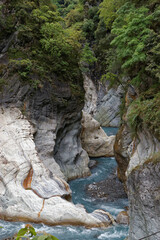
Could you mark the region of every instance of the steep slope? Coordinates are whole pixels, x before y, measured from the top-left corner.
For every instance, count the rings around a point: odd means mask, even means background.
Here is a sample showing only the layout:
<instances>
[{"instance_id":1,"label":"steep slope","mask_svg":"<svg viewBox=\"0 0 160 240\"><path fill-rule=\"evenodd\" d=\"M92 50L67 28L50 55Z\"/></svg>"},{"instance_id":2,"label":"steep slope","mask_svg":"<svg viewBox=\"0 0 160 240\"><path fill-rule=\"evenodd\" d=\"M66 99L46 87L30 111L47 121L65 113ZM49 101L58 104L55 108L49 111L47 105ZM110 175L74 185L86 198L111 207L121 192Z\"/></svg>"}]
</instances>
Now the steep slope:
<instances>
[{"instance_id":1,"label":"steep slope","mask_svg":"<svg viewBox=\"0 0 160 240\"><path fill-rule=\"evenodd\" d=\"M102 34L98 41L99 45L97 52L105 46L105 50L102 55L98 55L98 59L101 57L105 70L102 80L109 80L111 86L122 85L125 91L123 100L120 109L122 118L120 128L116 138L115 149L115 155L118 165L118 175L120 179L125 185L128 193L130 205L130 222L129 239L134 240L146 237L146 239L160 239L159 230L160 217L159 200L159 163L160 141L159 103L160 95L160 81L159 68L160 50L159 46L160 26L159 18L160 14L159 1L155 0L140 1L136 0L129 1L123 0L114 1L104 0L100 5L100 13L101 25L99 25L99 34L104 22L106 27L106 32Z\"/></svg>"},{"instance_id":2,"label":"steep slope","mask_svg":"<svg viewBox=\"0 0 160 240\"><path fill-rule=\"evenodd\" d=\"M70 179L90 174L88 166L88 156L81 146L80 138L81 120L81 113L84 103L83 79L78 66L78 57L79 45L78 40L73 43L74 35L73 38L63 24L63 19L59 16L54 7L49 0L46 4L42 1L18 1L1 1L1 20L0 25L1 29L0 44L1 53L0 58L1 91L0 95L1 115L1 146L0 150L1 154L1 168L0 172L1 180L1 194L0 198L1 204L1 218L8 220L21 220L39 222L43 222L51 224L66 224L68 223L94 226L98 226L109 223L107 215L96 212L92 215L87 214L83 208L77 207L63 198L70 200L71 195L71 191L64 179ZM49 44L49 49L45 45ZM69 61L73 53L74 56ZM99 218L103 218L102 222Z\"/></svg>"},{"instance_id":3,"label":"steep slope","mask_svg":"<svg viewBox=\"0 0 160 240\"><path fill-rule=\"evenodd\" d=\"M160 236L158 232L155 236L154 233L159 231L160 214L159 203L160 188L159 187L159 177L160 179L159 171L160 163L159 165L160 157L160 141L143 125L133 134L133 130L130 126L128 119L131 107L129 107L127 113L123 117L124 121L118 133L116 138L115 149L115 155L118 165L118 175L120 180L124 182L128 194L129 200L129 208L130 222L129 239L137 239L145 237L153 234L154 235L147 239L154 239L158 240ZM130 96L127 93L127 103Z\"/></svg>"},{"instance_id":4,"label":"steep slope","mask_svg":"<svg viewBox=\"0 0 160 240\"><path fill-rule=\"evenodd\" d=\"M89 174L87 154L83 150L79 139L80 133L80 129L81 111L83 107L83 99L84 95L83 84L83 79L78 66L78 57L79 45L78 40L74 39L74 35L70 35L69 30L63 27L63 20L50 2L43 3L43 1L27 2L23 1L6 1L1 4L1 15L2 19L1 26L3 33L1 36L1 54L0 58L1 70L1 104L8 107L11 105L18 107L22 112L35 126L34 140L40 156L46 167L50 168L51 173L55 173L55 168L51 163L55 161L54 156L65 175L65 179L69 179ZM74 58L70 58L74 51L77 53ZM69 149L72 145L72 151ZM75 171L72 171L74 165ZM73 45L73 39L75 40Z\"/></svg>"}]
</instances>

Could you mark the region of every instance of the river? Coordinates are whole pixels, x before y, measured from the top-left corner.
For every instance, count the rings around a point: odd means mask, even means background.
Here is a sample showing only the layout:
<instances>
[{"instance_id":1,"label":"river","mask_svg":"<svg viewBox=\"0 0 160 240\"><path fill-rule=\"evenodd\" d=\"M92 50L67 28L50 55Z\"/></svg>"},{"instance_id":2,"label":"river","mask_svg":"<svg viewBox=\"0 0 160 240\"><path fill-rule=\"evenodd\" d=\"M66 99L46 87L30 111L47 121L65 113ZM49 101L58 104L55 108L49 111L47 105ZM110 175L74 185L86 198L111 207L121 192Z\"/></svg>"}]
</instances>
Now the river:
<instances>
[{"instance_id":1,"label":"river","mask_svg":"<svg viewBox=\"0 0 160 240\"><path fill-rule=\"evenodd\" d=\"M107 202L95 200L91 196L87 195L85 189L88 184L101 181L107 178L115 169L117 165L114 157L108 158L102 157L104 158L96 158L97 164L92 170L92 175L86 178L77 179L70 182L70 186L72 190L72 199L75 204L79 203L84 205L88 212L91 212L99 208L107 211L111 213L115 218L119 212L123 211L128 204L128 199L119 199L113 202ZM97 239L102 240L124 240L128 233L128 227L124 225L120 225L114 226L108 228L102 229L95 228L89 229L82 227L62 226L50 227L43 224L33 225L37 231L44 231L51 234L55 236L60 240L93 240ZM17 223L0 221L0 226L4 227L0 231L0 240L8 236L12 236L21 228L26 225L23 223ZM116 134L117 130L116 128L103 128L107 134L107 135L111 135Z\"/></svg>"}]
</instances>

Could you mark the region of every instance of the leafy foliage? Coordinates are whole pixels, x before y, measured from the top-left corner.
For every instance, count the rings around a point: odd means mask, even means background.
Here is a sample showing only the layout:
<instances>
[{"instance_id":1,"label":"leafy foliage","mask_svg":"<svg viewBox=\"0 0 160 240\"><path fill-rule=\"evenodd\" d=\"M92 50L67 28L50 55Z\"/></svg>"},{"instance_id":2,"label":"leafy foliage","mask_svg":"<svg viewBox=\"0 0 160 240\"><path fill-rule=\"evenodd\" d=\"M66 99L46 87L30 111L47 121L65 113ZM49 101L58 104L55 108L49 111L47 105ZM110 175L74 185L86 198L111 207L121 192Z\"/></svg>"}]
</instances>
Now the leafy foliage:
<instances>
[{"instance_id":1,"label":"leafy foliage","mask_svg":"<svg viewBox=\"0 0 160 240\"><path fill-rule=\"evenodd\" d=\"M46 234L38 236L35 230L31 225L27 224L25 228L20 229L17 235L16 240L19 240L25 238L35 240L58 240L57 238L49 234Z\"/></svg>"},{"instance_id":2,"label":"leafy foliage","mask_svg":"<svg viewBox=\"0 0 160 240\"><path fill-rule=\"evenodd\" d=\"M123 0L104 0L100 5L100 18L103 18L104 23L105 22L107 30L108 29L110 29L114 20L116 19L117 15L117 11L124 2Z\"/></svg>"},{"instance_id":3,"label":"leafy foliage","mask_svg":"<svg viewBox=\"0 0 160 240\"><path fill-rule=\"evenodd\" d=\"M89 66L90 66L97 60L96 57L95 57L93 52L89 46L90 45L86 43L86 44L83 49L81 55L81 63L80 61L81 66L81 70L84 72L90 71L89 70Z\"/></svg>"},{"instance_id":4,"label":"leafy foliage","mask_svg":"<svg viewBox=\"0 0 160 240\"><path fill-rule=\"evenodd\" d=\"M10 67L9 69L10 75L18 70L19 78L26 81L36 87L42 82L47 80L52 81L50 77L56 74L62 79L66 81L72 81L74 80L79 82L81 75L79 68L79 64L81 43L81 32L72 27L67 27L63 18L59 14L54 4L50 0L44 1L28 1L24 0L16 1L8 1L2 5L1 13L2 19L0 23L1 27L4 28L3 34L3 38L8 38L8 33L16 36L16 45L10 43L9 54ZM36 76L33 80L32 76ZM12 41L15 41L14 37Z\"/></svg>"},{"instance_id":5,"label":"leafy foliage","mask_svg":"<svg viewBox=\"0 0 160 240\"><path fill-rule=\"evenodd\" d=\"M53 68L55 71L59 71L66 72L68 69L69 63L71 60L69 59L75 59L76 54L78 53L77 51L80 47L80 45L77 40L78 36L78 33L74 35L74 31L65 31L60 23L56 22L57 23L47 23L42 26L41 31L42 35L42 39L40 41L42 45L42 47L45 51L46 53L51 55L54 59L55 65L54 63ZM74 65L73 61L72 63L72 67Z\"/></svg>"},{"instance_id":6,"label":"leafy foliage","mask_svg":"<svg viewBox=\"0 0 160 240\"><path fill-rule=\"evenodd\" d=\"M69 12L73 10L78 2L78 0L63 0L65 1L57 0L51 0L52 3L56 5L59 12L60 12L61 16L66 16Z\"/></svg>"},{"instance_id":7,"label":"leafy foliage","mask_svg":"<svg viewBox=\"0 0 160 240\"><path fill-rule=\"evenodd\" d=\"M160 92L157 91L156 95L152 88L152 92L151 90L149 90L141 95L137 100L133 101L133 102L130 107L129 112L127 117L131 127L132 128L134 132L136 132L138 128L142 127L142 125L143 125L147 126L154 135L159 139L160 139L160 107L159 109L160 103ZM154 112L153 110L154 108Z\"/></svg>"},{"instance_id":8,"label":"leafy foliage","mask_svg":"<svg viewBox=\"0 0 160 240\"><path fill-rule=\"evenodd\" d=\"M150 28L151 22L153 18L149 13L149 9L145 7L135 8L135 6L130 4L131 3L127 3L121 7L118 12L118 16L113 24L112 31L113 34L117 35L111 43L111 45L115 46L116 48L117 56L120 61L121 61L122 65L122 69L126 70L126 72L131 72L133 68L138 70L136 71L138 76L139 73L140 75L141 64L145 64L146 60L146 54L145 45L147 41L149 38L151 32Z\"/></svg>"},{"instance_id":9,"label":"leafy foliage","mask_svg":"<svg viewBox=\"0 0 160 240\"><path fill-rule=\"evenodd\" d=\"M158 83L160 83L160 34L159 30L160 18L160 7L157 7L154 12L153 15L153 28L150 34L146 48L147 52L147 65L145 69L148 74Z\"/></svg>"},{"instance_id":10,"label":"leafy foliage","mask_svg":"<svg viewBox=\"0 0 160 240\"><path fill-rule=\"evenodd\" d=\"M0 8L0 24L1 32L0 39L2 46L4 41L10 36L14 37L11 43L16 39L15 44L10 44L8 53L9 61L9 68L7 74L18 74L20 78L23 82L27 82L36 88L42 85L44 81L53 81L51 76L55 75L68 82L71 87L71 91L77 96L81 92L77 85L82 78L80 73L92 73L98 79L110 82L110 86L122 84L126 85L131 82L137 89L140 94L139 99L133 103L129 117L131 125L139 126L144 123L157 134L158 118L158 92L155 90L159 88L160 80L160 13L159 0L90 0L35 0L31 1L25 0L7 0ZM6 69L2 64L0 67L0 88L5 82L4 76ZM151 117L149 108L150 104L154 108L157 115L154 115L155 122ZM148 98L146 93L148 89L154 93L152 97ZM142 105L146 113L142 118L143 112ZM124 77L129 80L123 82Z\"/></svg>"},{"instance_id":11,"label":"leafy foliage","mask_svg":"<svg viewBox=\"0 0 160 240\"><path fill-rule=\"evenodd\" d=\"M76 5L74 9L73 9L67 14L65 19L66 21L67 26L73 26L78 29L81 29L82 30L83 23L84 17L84 9L83 5L79 3L79 4Z\"/></svg>"},{"instance_id":12,"label":"leafy foliage","mask_svg":"<svg viewBox=\"0 0 160 240\"><path fill-rule=\"evenodd\" d=\"M131 104L128 116L128 120L134 132L139 128L146 125L155 136L160 139L160 124L159 120L160 116L159 107L160 103L159 101L160 97L159 93L160 87L160 30L160 12L159 1L155 0L151 0L141 1L137 0L125 1L118 1L103 0L100 6L100 21L96 33L96 40L98 44L98 62L103 63L103 71L102 80L104 81L109 80L111 86L120 83L124 76L129 77L127 82L122 83L126 85L131 82L136 87L140 97ZM106 26L106 32L103 26L103 21ZM123 107L123 112L126 110Z\"/></svg>"}]
</instances>

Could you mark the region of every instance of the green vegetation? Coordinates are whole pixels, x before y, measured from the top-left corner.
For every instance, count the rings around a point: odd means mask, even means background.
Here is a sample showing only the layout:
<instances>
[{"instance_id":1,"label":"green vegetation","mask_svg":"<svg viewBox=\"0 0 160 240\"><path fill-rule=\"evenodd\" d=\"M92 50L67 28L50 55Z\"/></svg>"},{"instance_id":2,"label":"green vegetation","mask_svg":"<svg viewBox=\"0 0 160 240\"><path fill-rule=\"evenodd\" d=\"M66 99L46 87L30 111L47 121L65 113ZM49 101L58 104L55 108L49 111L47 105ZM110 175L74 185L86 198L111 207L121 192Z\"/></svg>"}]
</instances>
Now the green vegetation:
<instances>
[{"instance_id":1,"label":"green vegetation","mask_svg":"<svg viewBox=\"0 0 160 240\"><path fill-rule=\"evenodd\" d=\"M9 61L9 66L7 75L19 74L19 79L23 82L27 82L34 87L37 87L47 81L53 82L53 75L57 75L61 80L69 82L75 81L76 82L83 81L79 67L81 44L80 42L81 38L81 32L71 27L67 27L65 22L56 9L56 6L48 0L46 1L30 1L22 0L18 1L14 0L15 1L8 1L1 6L1 17L0 26L3 30L0 39L3 43L4 39L11 38L8 51ZM3 79L4 71L1 75Z\"/></svg>"},{"instance_id":2,"label":"green vegetation","mask_svg":"<svg viewBox=\"0 0 160 240\"><path fill-rule=\"evenodd\" d=\"M51 4L52 3L56 6L59 11L61 15L62 16L66 16L67 14L68 13L75 8L75 6L78 2L78 0L63 0L65 1L59 0L51 0Z\"/></svg>"},{"instance_id":3,"label":"green vegetation","mask_svg":"<svg viewBox=\"0 0 160 240\"><path fill-rule=\"evenodd\" d=\"M160 140L160 91L159 93L157 90L153 91L150 90L146 92L137 99L134 101L132 103L129 110L128 116L128 120L131 127L134 131L135 132L136 132L138 128L145 126L152 132L153 132L156 137ZM157 91L157 93L155 93L156 91Z\"/></svg>"},{"instance_id":4,"label":"green vegetation","mask_svg":"<svg viewBox=\"0 0 160 240\"><path fill-rule=\"evenodd\" d=\"M94 54L91 48L90 48L88 43L87 42L83 49L81 55L81 61L80 65L81 63L81 68L82 72L87 72L89 70L89 66L90 66L94 63L95 63L97 59L96 58L94 55Z\"/></svg>"},{"instance_id":5,"label":"green vegetation","mask_svg":"<svg viewBox=\"0 0 160 240\"><path fill-rule=\"evenodd\" d=\"M100 18L102 18L106 25L107 30L108 29L111 29L113 23L117 16L117 11L125 1L123 0L104 0L100 5Z\"/></svg>"},{"instance_id":6,"label":"green vegetation","mask_svg":"<svg viewBox=\"0 0 160 240\"><path fill-rule=\"evenodd\" d=\"M129 106L128 121L134 133L140 128L146 126L159 140L160 138L160 92L160 27L160 10L159 1L154 0L142 1L136 1L134 0L130 1L116 0L112 1L108 0L103 0L100 6L100 21L95 35L101 34L97 39L99 50L95 53L98 54L97 60L103 63L103 68L102 81L108 80L111 86L116 85L121 83L127 89L128 84L132 84L135 88L138 94L138 98L132 101L130 108ZM107 33L104 29L104 23L106 25ZM123 106L123 113L127 109ZM124 76L128 81L123 81ZM104 48L106 49L101 55L101 53Z\"/></svg>"},{"instance_id":7,"label":"green vegetation","mask_svg":"<svg viewBox=\"0 0 160 240\"><path fill-rule=\"evenodd\" d=\"M31 240L29 239L36 240L59 240L56 237L46 233L42 235L42 234L40 235L36 232L32 225L28 224L25 224L27 225L23 228L19 230L19 231L14 238L16 240L20 240L24 239ZM0 226L0 228L4 228L2 227Z\"/></svg>"},{"instance_id":8,"label":"green vegetation","mask_svg":"<svg viewBox=\"0 0 160 240\"><path fill-rule=\"evenodd\" d=\"M145 63L146 59L145 45L149 37L151 31L149 28L151 24L152 18L152 16L148 14L149 10L145 7L142 7L138 9L135 8L135 6L130 4L131 3L127 3L121 7L118 12L118 16L114 22L112 28L112 33L116 35L116 36L111 43L111 45L115 46L116 48L117 57L121 63L121 68L127 72L132 72L132 68L133 68L139 68L140 65ZM141 67L139 70L137 69L137 76L141 70Z\"/></svg>"},{"instance_id":9,"label":"green vegetation","mask_svg":"<svg viewBox=\"0 0 160 240\"><path fill-rule=\"evenodd\" d=\"M45 234L41 235L38 236L35 230L31 225L27 224L25 227L25 228L20 229L17 235L16 240L20 240L24 238L28 239L29 240L29 239L36 240L58 240L57 238L49 234Z\"/></svg>"},{"instance_id":10,"label":"green vegetation","mask_svg":"<svg viewBox=\"0 0 160 240\"><path fill-rule=\"evenodd\" d=\"M6 82L5 76L17 74L23 83L29 83L34 89L43 86L43 82L48 81L52 83L55 75L62 81L68 82L71 87L72 95L84 97L78 85L82 84L82 73L91 74L97 79L103 82L109 82L110 87L122 84L126 90L129 83L135 87L138 94L138 99L132 103L130 109L129 120L130 124L134 130L144 124L148 126L151 131L159 137L159 105L160 71L160 11L159 0L133 0L129 1L125 0L48 0L35 0L31 1L25 0L9 0L0 6L0 25L1 29L0 42L10 38L10 42L8 52L9 62L9 66L8 70L2 63L0 66L0 89ZM124 100L122 111L125 111ZM151 114L152 107L155 110ZM149 98L149 92L152 93Z\"/></svg>"}]
</instances>

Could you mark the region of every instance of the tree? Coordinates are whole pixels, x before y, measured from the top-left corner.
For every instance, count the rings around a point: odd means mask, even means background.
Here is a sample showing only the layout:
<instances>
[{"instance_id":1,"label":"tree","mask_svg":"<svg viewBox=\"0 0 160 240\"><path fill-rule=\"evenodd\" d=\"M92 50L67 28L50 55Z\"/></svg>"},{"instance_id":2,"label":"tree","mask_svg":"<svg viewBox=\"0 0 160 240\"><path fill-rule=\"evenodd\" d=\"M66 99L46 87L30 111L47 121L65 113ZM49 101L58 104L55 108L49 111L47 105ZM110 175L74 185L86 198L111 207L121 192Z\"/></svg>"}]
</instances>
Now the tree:
<instances>
[{"instance_id":1,"label":"tree","mask_svg":"<svg viewBox=\"0 0 160 240\"><path fill-rule=\"evenodd\" d=\"M100 14L100 18L104 18L103 19L106 25L107 29L110 29L112 25L113 22L117 16L117 11L120 7L121 6L123 5L124 1L125 0L104 0L100 5L100 11L99 9Z\"/></svg>"},{"instance_id":2,"label":"tree","mask_svg":"<svg viewBox=\"0 0 160 240\"><path fill-rule=\"evenodd\" d=\"M149 14L149 9L145 7L136 8L134 5L128 2L119 9L117 13L118 15L112 26L112 32L115 36L111 43L112 46L116 47L117 58L119 59L122 65L121 67L123 71L130 73L132 77L134 77L135 82L141 81L140 76L143 71L144 73L144 69L146 62L146 51L145 46L149 37L151 33L151 29L150 28L153 18L152 14Z\"/></svg>"}]
</instances>

